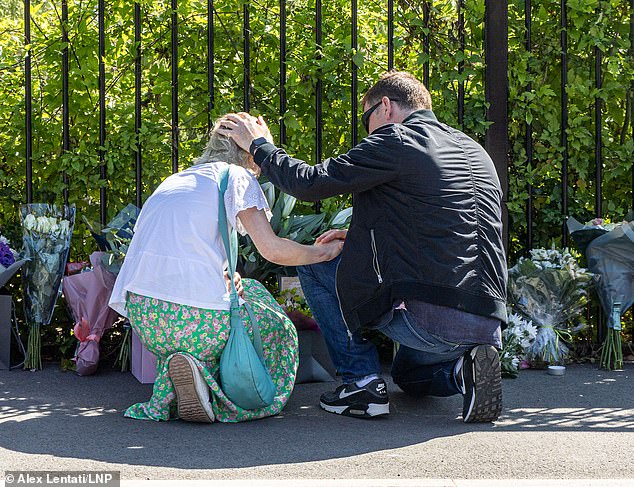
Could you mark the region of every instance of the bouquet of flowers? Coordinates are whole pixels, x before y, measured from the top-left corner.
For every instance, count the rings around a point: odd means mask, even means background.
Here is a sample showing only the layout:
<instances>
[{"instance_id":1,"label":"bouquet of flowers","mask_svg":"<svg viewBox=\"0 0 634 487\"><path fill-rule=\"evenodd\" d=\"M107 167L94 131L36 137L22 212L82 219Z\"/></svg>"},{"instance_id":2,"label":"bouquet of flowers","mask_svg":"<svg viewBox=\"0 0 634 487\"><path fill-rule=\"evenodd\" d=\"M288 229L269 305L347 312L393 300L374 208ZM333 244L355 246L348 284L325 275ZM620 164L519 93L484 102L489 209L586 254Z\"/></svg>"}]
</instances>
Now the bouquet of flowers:
<instances>
[{"instance_id":1,"label":"bouquet of flowers","mask_svg":"<svg viewBox=\"0 0 634 487\"><path fill-rule=\"evenodd\" d=\"M18 254L15 250L11 248L8 239L0 234L0 288L4 286L24 262L24 260L20 260L16 261L16 257Z\"/></svg>"},{"instance_id":2,"label":"bouquet of flowers","mask_svg":"<svg viewBox=\"0 0 634 487\"><path fill-rule=\"evenodd\" d=\"M615 223L599 218L590 221L583 225L573 218L569 218L567 222L568 229L575 242L586 254L589 269L597 275L597 291L607 318L608 332L602 348L600 367L607 369L622 369L623 363L621 336L621 315L634 303L634 223L631 215L624 221Z\"/></svg>"},{"instance_id":3,"label":"bouquet of flowers","mask_svg":"<svg viewBox=\"0 0 634 487\"><path fill-rule=\"evenodd\" d=\"M60 292L60 286L69 250L75 214L75 205L58 207L47 204L28 204L21 207L23 234L23 251L26 262L23 274L25 319L30 326L25 369L41 369L41 326L50 323L55 305Z\"/></svg>"},{"instance_id":4,"label":"bouquet of flowers","mask_svg":"<svg viewBox=\"0 0 634 487\"><path fill-rule=\"evenodd\" d=\"M100 250L104 252L101 263L108 272L117 275L122 265L129 246L134 233L134 227L140 212L139 208L132 204L128 204L104 227L100 230L97 229L97 225L83 217L84 222L88 227Z\"/></svg>"},{"instance_id":5,"label":"bouquet of flowers","mask_svg":"<svg viewBox=\"0 0 634 487\"><path fill-rule=\"evenodd\" d=\"M583 309L587 301L587 289L593 277L586 269L580 268L574 256L566 249L562 250L532 249L530 258L520 258L517 264L509 270L509 297L514 309L530 320L538 327L537 334L527 353L527 358L533 365L556 364L563 364L569 352L564 340L571 340L573 332L578 331L583 325L571 325Z\"/></svg>"},{"instance_id":6,"label":"bouquet of flowers","mask_svg":"<svg viewBox=\"0 0 634 487\"><path fill-rule=\"evenodd\" d=\"M65 300L70 308L75 319L74 335L80 342L75 354L76 372L80 375L93 375L97 369L100 353L99 343L106 329L110 329L117 317L117 313L107 305L114 285L116 276L106 270L102 262L103 252L93 252L90 256L91 269L73 275L65 276L63 282L63 292Z\"/></svg>"},{"instance_id":7,"label":"bouquet of flowers","mask_svg":"<svg viewBox=\"0 0 634 487\"><path fill-rule=\"evenodd\" d=\"M508 318L508 326L502 333L502 349L500 353L500 359L502 372L503 376L513 378L517 376L520 368L520 364L524 361L527 352L533 344L537 334L537 327L534 326L531 321L525 319L516 313L511 313Z\"/></svg>"},{"instance_id":8,"label":"bouquet of flowers","mask_svg":"<svg viewBox=\"0 0 634 487\"><path fill-rule=\"evenodd\" d=\"M118 275L126 255L134 233L135 225L141 210L133 204L128 204L104 227L99 230L96 225L90 222L84 216L84 221L90 230L98 246L103 252L100 263L93 268L102 267L104 274ZM122 372L130 371L131 365L132 335L129 321L126 319L123 323L123 336L118 346L119 352L114 366L119 366ZM111 292L114 281L107 288L107 292ZM104 306L108 310L109 294ZM109 319L109 328L112 324Z\"/></svg>"},{"instance_id":9,"label":"bouquet of flowers","mask_svg":"<svg viewBox=\"0 0 634 487\"><path fill-rule=\"evenodd\" d=\"M8 239L0 234L0 265L5 269L9 267L15 263L15 251L10 248Z\"/></svg>"}]
</instances>

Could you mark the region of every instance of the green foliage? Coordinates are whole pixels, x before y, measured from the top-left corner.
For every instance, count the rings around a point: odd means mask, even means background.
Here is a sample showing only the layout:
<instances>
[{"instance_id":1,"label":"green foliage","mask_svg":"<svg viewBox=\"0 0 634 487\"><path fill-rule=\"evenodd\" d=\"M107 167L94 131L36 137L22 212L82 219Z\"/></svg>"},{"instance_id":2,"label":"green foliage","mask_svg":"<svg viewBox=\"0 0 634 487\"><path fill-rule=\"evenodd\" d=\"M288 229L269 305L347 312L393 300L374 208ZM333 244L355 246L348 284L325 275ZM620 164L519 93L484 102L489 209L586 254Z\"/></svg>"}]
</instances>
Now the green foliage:
<instances>
[{"instance_id":1,"label":"green foliage","mask_svg":"<svg viewBox=\"0 0 634 487\"><path fill-rule=\"evenodd\" d=\"M66 188L71 202L88 221L100 221L101 188L107 194L106 222L136 198L135 156L138 142L142 157L142 201L172 171L171 116L171 12L164 4L142 0L142 130L137 137L134 126L134 61L139 46L135 46L132 3L114 0L105 3L106 142L99 146L99 118L97 9L94 4L69 0L69 48L70 150L62 152L62 71L61 2L34 0L32 4L31 45L33 76L33 202L61 203ZM323 2L323 42L316 46L314 1L287 1L287 112L279 114L279 1L261 0L250 4L250 111L265 116L277 140L281 116L287 129L286 149L293 155L316 163L316 135L315 92L319 78L323 85L323 158L343 152L352 147L351 110L360 106L351 100L352 62L358 67L360 96L387 67L387 3L383 0L358 2L358 50L352 51L350 3L342 0ZM632 115L634 64L632 60L628 2L617 0L568 0L568 213L583 222L595 215L594 98L602 100L603 180L603 216L620 221L632 204ZM560 242L563 227L561 177L564 148L561 143L559 0L545 0L533 5L531 53L525 50L524 0L509 1L509 82L510 156L508 198L511 262L526 251L526 208L529 184L533 191L534 248ZM459 127L482 143L487 126L484 86L484 0L464 0L465 49L459 46L457 0L429 0L429 25L424 25L424 1L400 0L395 3L395 68L409 70L422 79L427 65L435 111L440 120ZM213 97L207 91L207 2L195 0L178 4L178 72L179 168L186 167L201 152L209 126L222 113L244 109L242 16L243 1L215 2L214 26ZM0 7L0 229L10 240L19 241L18 206L26 200L24 69L25 52L22 2L5 0ZM318 226L313 205L296 201L292 214L280 219L280 229L292 235L301 224ZM71 250L72 260L84 260L96 248L87 226L78 217ZM594 70L595 47L603 52L601 89L595 89ZM332 216L346 201L344 197L322 202L321 211ZM532 123L533 161L528 166L525 145L526 123ZM458 121L458 93L462 84L465 95L464 118ZM259 257L247 251L247 262L260 266ZM106 178L101 179L102 152ZM429 36L429 55L423 47Z\"/></svg>"},{"instance_id":2,"label":"green foliage","mask_svg":"<svg viewBox=\"0 0 634 487\"><path fill-rule=\"evenodd\" d=\"M634 95L634 60L631 55L632 41L629 31L630 12L626 3L614 0L578 0L568 2L568 84L566 92L568 97L568 213L581 221L596 217L595 98L600 98L602 105L602 205L603 215L621 221L632 205L632 168L631 155L634 150L632 127L632 102ZM524 1L516 0L509 5L509 65L510 97L509 101L511 157L509 171L509 227L512 233L512 257L524 252L526 227L526 200L528 196L528 184L532 185L534 208L533 217L534 247L549 246L553 240L560 245L563 225L561 176L564 150L561 134L561 81L559 8L560 2L542 2L533 8L532 29L532 48L529 54L525 48ZM597 90L594 76L595 48L602 52L602 66L601 88ZM525 145L526 123L532 124L533 156L532 164L528 165Z\"/></svg>"},{"instance_id":3,"label":"green foliage","mask_svg":"<svg viewBox=\"0 0 634 487\"><path fill-rule=\"evenodd\" d=\"M294 288L292 288L279 292L277 299L278 303L282 305L287 311L298 311L312 318L312 313L304 297L302 292Z\"/></svg>"},{"instance_id":4,"label":"green foliage","mask_svg":"<svg viewBox=\"0 0 634 487\"><path fill-rule=\"evenodd\" d=\"M336 207L332 205L326 205L322 212L302 214L300 209L294 212L297 200L293 197L278 190L269 182L263 182L262 187L267 199L272 215L270 222L275 234L282 238L286 238L304 244L312 244L317 236L329 229L344 228L348 226L352 215L352 207L343 208L345 202ZM243 276L265 281L274 274L284 274L288 271L284 267L266 260L261 256L249 235L240 237L240 262Z\"/></svg>"}]
</instances>

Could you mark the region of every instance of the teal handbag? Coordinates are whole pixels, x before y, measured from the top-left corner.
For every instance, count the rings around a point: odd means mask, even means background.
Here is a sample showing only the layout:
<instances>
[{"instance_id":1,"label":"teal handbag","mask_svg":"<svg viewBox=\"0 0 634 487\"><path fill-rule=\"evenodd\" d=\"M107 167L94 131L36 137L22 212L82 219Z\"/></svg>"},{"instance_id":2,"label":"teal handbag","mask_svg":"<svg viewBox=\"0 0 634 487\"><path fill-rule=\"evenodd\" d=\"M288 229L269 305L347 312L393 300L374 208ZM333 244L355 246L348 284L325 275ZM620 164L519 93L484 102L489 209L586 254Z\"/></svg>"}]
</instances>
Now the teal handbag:
<instances>
[{"instance_id":1,"label":"teal handbag","mask_svg":"<svg viewBox=\"0 0 634 487\"><path fill-rule=\"evenodd\" d=\"M250 317L253 331L253 343L251 342L241 318L239 299L235 286L231 277L230 308L230 335L220 359L219 372L221 389L230 401L243 409L256 409L268 406L273 403L276 393L276 387L265 364L259 327L251 308L246 302L244 305ZM224 198L228 183L229 166L225 166L220 172L219 185L219 225L228 260L228 272L230 277L235 273L238 247L237 232L233 227L229 236Z\"/></svg>"}]
</instances>

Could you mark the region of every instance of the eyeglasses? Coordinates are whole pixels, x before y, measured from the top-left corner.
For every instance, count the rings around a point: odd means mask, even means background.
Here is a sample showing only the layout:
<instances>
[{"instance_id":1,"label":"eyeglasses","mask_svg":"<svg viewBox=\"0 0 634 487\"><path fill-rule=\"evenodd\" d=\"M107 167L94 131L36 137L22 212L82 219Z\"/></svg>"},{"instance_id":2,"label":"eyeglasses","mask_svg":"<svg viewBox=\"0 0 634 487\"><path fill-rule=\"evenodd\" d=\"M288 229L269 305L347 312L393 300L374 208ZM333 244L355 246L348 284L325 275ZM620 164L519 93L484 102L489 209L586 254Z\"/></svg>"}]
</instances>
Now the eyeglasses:
<instances>
[{"instance_id":1,"label":"eyeglasses","mask_svg":"<svg viewBox=\"0 0 634 487\"><path fill-rule=\"evenodd\" d=\"M362 118L362 122L363 126L368 134L369 134L369 119L372 113L381 105L382 101L381 99L379 102L378 102L363 113ZM390 99L391 102L398 102L401 100L395 99Z\"/></svg>"}]
</instances>

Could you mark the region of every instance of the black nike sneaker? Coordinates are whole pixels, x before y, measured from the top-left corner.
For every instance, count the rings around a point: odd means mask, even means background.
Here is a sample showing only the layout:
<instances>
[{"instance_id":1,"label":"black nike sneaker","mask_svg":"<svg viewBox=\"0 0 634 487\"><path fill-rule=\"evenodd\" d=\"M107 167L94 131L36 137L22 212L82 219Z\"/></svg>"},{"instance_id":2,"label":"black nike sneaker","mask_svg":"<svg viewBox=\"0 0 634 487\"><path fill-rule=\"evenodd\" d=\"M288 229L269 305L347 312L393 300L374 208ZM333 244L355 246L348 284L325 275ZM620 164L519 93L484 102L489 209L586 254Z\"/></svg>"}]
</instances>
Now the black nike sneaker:
<instances>
[{"instance_id":1,"label":"black nike sneaker","mask_svg":"<svg viewBox=\"0 0 634 487\"><path fill-rule=\"evenodd\" d=\"M389 403L386 384L383 379L378 378L373 380L363 387L359 387L355 383L343 384L337 388L334 392L324 393L320 399L320 406L325 410L332 413L361 418L368 418L385 415L389 414Z\"/></svg>"},{"instance_id":2,"label":"black nike sneaker","mask_svg":"<svg viewBox=\"0 0 634 487\"><path fill-rule=\"evenodd\" d=\"M497 350L489 345L478 345L465 354L461 371L463 386L463 422L470 423L491 422L497 420L502 410L501 366Z\"/></svg>"}]
</instances>

